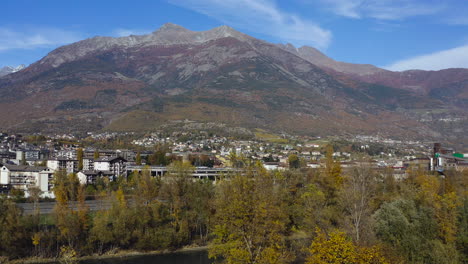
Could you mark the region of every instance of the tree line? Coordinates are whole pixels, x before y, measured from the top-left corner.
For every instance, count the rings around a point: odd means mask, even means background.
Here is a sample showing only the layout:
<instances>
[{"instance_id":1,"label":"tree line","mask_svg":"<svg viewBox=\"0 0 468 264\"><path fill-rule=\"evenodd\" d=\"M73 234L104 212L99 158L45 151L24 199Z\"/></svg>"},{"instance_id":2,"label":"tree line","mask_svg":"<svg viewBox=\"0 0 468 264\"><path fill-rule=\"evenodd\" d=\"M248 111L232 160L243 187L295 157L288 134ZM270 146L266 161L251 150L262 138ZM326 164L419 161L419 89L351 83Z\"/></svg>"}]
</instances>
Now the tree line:
<instances>
[{"instance_id":1,"label":"tree line","mask_svg":"<svg viewBox=\"0 0 468 264\"><path fill-rule=\"evenodd\" d=\"M119 178L117 182L102 182L100 188L96 188L96 194L110 205L108 209L91 213L85 203L87 188L80 185L75 174L55 173L55 189L56 203L53 215L42 215L38 212L30 216L24 216L12 200L2 197L0 201L0 255L10 259L30 257L51 258L73 258L84 255L107 254L125 250L145 251L180 248L189 245L209 245L209 258L218 262L233 263L290 263L298 260L307 263L468 263L468 172L447 171L443 176L416 167L408 169L408 177L396 180L391 170L378 170L365 167L356 167L344 170L333 159L329 150L324 169L292 169L284 171L266 171L260 163L239 161L239 166L243 166L243 173L213 182L208 180L193 180L191 176L192 165L177 160L170 165L169 174L161 178L153 177L146 171ZM77 208L70 207L70 201L77 201Z\"/></svg>"}]
</instances>

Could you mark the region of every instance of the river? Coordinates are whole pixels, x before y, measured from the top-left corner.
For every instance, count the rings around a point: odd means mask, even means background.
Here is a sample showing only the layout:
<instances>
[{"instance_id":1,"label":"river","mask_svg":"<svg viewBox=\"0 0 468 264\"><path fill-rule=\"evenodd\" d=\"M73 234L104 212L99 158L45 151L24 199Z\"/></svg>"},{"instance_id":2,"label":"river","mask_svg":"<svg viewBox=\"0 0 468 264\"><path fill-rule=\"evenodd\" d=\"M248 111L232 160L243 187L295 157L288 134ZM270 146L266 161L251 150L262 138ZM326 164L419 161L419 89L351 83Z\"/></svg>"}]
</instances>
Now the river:
<instances>
[{"instance_id":1,"label":"river","mask_svg":"<svg viewBox=\"0 0 468 264\"><path fill-rule=\"evenodd\" d=\"M209 264L214 262L209 259L207 251L187 251L185 252L180 252L167 254L153 255L129 256L118 258L97 259L89 260L85 260L78 262L81 264Z\"/></svg>"}]
</instances>

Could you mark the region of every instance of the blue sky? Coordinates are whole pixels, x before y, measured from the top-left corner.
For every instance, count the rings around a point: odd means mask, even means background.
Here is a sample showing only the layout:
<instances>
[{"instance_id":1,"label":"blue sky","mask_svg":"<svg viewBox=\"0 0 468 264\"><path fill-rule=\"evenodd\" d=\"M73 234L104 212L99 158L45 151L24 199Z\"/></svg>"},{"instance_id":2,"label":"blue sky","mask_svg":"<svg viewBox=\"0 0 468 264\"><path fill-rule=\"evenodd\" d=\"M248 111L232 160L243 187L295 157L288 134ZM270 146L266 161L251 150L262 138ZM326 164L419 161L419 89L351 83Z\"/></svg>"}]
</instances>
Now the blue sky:
<instances>
[{"instance_id":1,"label":"blue sky","mask_svg":"<svg viewBox=\"0 0 468 264\"><path fill-rule=\"evenodd\" d=\"M276 43L291 43L297 46L307 45L315 47L336 60L357 63L368 63L394 70L418 69L435 70L453 67L461 67L468 68L468 1L464 0L251 0L150 0L128 1L86 0L74 1L52 0L2 0L0 4L0 66L9 65L30 64L45 56L50 51L59 46L93 36L123 36L131 34L144 34L154 31L166 22L172 22L193 30L207 30L220 25L229 25L240 31L261 39Z\"/></svg>"}]
</instances>

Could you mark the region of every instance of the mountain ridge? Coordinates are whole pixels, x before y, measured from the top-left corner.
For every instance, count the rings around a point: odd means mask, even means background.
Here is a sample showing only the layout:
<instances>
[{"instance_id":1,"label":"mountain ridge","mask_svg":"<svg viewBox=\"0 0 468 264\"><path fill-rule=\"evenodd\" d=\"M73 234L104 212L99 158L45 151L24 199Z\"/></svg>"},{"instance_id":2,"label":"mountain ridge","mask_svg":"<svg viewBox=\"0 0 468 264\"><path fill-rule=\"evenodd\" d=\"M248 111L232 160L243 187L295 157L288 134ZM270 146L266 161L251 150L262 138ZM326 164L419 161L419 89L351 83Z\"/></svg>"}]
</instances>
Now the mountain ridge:
<instances>
[{"instance_id":1,"label":"mountain ridge","mask_svg":"<svg viewBox=\"0 0 468 264\"><path fill-rule=\"evenodd\" d=\"M312 47L308 46L304 46L297 48L293 44L287 43L289 44L278 44L278 46L285 50L294 54L306 60L319 66L331 69L339 72L351 74L363 75L367 75L379 72L387 71L370 64L356 64L344 62L337 61L327 56L318 50Z\"/></svg>"},{"instance_id":2,"label":"mountain ridge","mask_svg":"<svg viewBox=\"0 0 468 264\"><path fill-rule=\"evenodd\" d=\"M174 24L167 24L150 34L118 38L95 37L57 48L42 59L19 72L0 78L0 110L5 113L0 119L7 128L20 131L87 131L103 129L120 130L145 130L170 120L189 119L201 121L215 121L250 127L258 127L309 134L324 135L332 133L350 134L385 134L403 137L440 137L447 126L455 132L453 138L461 135L467 124L464 101L454 101L453 96L442 98L430 93L454 82L447 82L454 76L461 80L467 75L462 71L424 93L401 87L405 83L381 83L385 78L372 78L376 76L389 76L386 71L375 70L374 66L365 65L355 71L338 71L324 65L323 61L346 67L312 48L294 48L270 43L257 39L225 26L206 31L191 31ZM449 86L455 96L466 92L465 86ZM377 72L366 74L355 74L363 69ZM460 121L447 123L447 116ZM316 62L312 55L322 58Z\"/></svg>"},{"instance_id":3,"label":"mountain ridge","mask_svg":"<svg viewBox=\"0 0 468 264\"><path fill-rule=\"evenodd\" d=\"M97 50L102 51L108 50L116 47L129 48L159 45L170 45L201 44L209 41L227 37L234 37L243 40L254 39L228 26L222 26L206 31L192 31L178 25L170 23L166 23L157 30L149 34L143 35L132 35L118 38L97 36L60 47L47 55L48 60L39 60L40 64L49 63L52 67L56 67L65 62L75 60Z\"/></svg>"}]
</instances>

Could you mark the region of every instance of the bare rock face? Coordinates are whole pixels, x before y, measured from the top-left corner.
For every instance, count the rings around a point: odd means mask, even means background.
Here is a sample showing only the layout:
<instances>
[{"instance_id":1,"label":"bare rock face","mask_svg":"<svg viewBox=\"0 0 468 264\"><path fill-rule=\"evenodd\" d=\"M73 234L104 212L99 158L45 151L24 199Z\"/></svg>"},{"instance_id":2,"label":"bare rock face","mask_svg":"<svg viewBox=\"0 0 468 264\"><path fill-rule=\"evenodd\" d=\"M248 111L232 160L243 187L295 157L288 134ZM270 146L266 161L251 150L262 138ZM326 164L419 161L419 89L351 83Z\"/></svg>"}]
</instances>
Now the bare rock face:
<instances>
[{"instance_id":1,"label":"bare rock face","mask_svg":"<svg viewBox=\"0 0 468 264\"><path fill-rule=\"evenodd\" d=\"M95 37L57 48L42 59L26 68L0 78L0 122L7 128L18 131L88 131L106 128L113 130L149 130L166 121L186 119L208 122L217 122L246 127L260 127L283 131L320 135L357 133L386 135L405 138L436 137L442 134L442 129L450 127L463 132L468 128L467 111L467 70L462 69L437 72L414 71L399 73L389 72L371 65L359 65L334 61L312 47L297 48L290 44L277 45L253 38L226 26L222 26L206 31L192 31L169 22L151 34L116 38L108 37ZM463 133L453 132L461 140L468 141Z\"/></svg>"}]
</instances>

